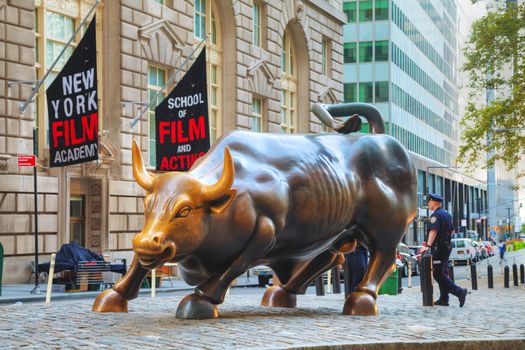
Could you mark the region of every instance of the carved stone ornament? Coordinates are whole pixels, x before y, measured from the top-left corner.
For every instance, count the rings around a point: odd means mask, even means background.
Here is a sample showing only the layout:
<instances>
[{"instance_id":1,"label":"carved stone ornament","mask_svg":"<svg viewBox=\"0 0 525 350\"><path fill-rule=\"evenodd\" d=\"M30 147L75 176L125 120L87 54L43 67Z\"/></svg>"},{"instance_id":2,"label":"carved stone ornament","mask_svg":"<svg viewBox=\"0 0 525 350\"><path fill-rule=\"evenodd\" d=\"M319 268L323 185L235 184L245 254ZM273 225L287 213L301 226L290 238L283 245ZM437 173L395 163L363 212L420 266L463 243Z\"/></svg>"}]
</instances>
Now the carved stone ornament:
<instances>
[{"instance_id":1,"label":"carved stone ornament","mask_svg":"<svg viewBox=\"0 0 525 350\"><path fill-rule=\"evenodd\" d=\"M182 298L175 316L185 319L215 318L232 282L250 268L264 263L271 268L283 285L268 288L263 295L261 305L273 307L296 307L296 295L304 294L311 282L318 276L344 262L344 255L354 250L358 241L373 252L364 278L344 302L343 313L349 315L377 315L377 292L394 267L397 247L417 211L417 174L411 156L399 142L385 133L385 126L379 111L372 105L362 104L314 105L312 112L322 115L327 125L333 125L337 133L295 135L234 131L224 136L187 172L169 172L155 175L147 171L138 143L134 139L132 147L133 174L136 181L145 191L145 222L142 230L133 239L134 259L126 275L96 298L92 309L97 312L124 312L128 310L128 300L136 298L142 282L149 271L169 262L177 262L180 275L190 285L196 285L194 293ZM372 135L355 133L361 125L352 117L338 124L333 117L357 114L367 118Z\"/></svg>"},{"instance_id":2,"label":"carved stone ornament","mask_svg":"<svg viewBox=\"0 0 525 350\"><path fill-rule=\"evenodd\" d=\"M247 70L247 74L252 93L256 94L260 96L270 97L273 86L276 79L271 70L267 62L263 60L260 60L255 63Z\"/></svg>"},{"instance_id":3,"label":"carved stone ornament","mask_svg":"<svg viewBox=\"0 0 525 350\"><path fill-rule=\"evenodd\" d=\"M303 19L304 15L304 3L301 1L296 1L294 5L294 9L295 13L294 16L296 20L300 21Z\"/></svg>"},{"instance_id":4,"label":"carved stone ornament","mask_svg":"<svg viewBox=\"0 0 525 350\"><path fill-rule=\"evenodd\" d=\"M180 56L185 43L179 36L175 27L169 22L165 20L156 20L151 23L144 26L139 29L139 39L142 50L142 53L147 60L153 62L157 62L169 66L177 66L177 60Z\"/></svg>"}]
</instances>

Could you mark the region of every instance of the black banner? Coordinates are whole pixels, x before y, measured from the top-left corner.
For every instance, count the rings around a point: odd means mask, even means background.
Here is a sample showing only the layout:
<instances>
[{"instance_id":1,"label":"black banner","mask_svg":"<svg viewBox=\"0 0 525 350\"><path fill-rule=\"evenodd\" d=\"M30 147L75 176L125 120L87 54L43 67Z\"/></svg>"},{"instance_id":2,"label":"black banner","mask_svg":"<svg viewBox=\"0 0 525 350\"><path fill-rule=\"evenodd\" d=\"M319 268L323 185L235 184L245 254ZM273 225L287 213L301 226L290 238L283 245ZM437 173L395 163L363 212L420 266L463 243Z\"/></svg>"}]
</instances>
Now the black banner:
<instances>
[{"instance_id":1,"label":"black banner","mask_svg":"<svg viewBox=\"0 0 525 350\"><path fill-rule=\"evenodd\" d=\"M206 78L206 55L204 49L197 58L186 74L169 95L155 108L156 130L156 169L162 171L187 171L199 157L203 156L210 149L210 138L209 129Z\"/></svg>"},{"instance_id":2,"label":"black banner","mask_svg":"<svg viewBox=\"0 0 525 350\"><path fill-rule=\"evenodd\" d=\"M49 125L50 167L58 167L81 163L98 159L98 102L96 56L96 20L94 16L83 37L64 67L46 91Z\"/></svg>"}]
</instances>

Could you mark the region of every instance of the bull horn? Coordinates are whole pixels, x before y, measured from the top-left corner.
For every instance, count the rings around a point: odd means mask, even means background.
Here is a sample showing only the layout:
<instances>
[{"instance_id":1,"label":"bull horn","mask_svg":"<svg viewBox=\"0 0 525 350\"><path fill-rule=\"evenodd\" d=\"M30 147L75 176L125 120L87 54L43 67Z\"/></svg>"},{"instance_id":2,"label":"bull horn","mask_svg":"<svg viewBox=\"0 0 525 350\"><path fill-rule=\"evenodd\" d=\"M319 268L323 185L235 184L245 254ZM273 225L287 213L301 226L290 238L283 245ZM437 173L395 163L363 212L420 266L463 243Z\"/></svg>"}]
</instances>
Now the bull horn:
<instances>
[{"instance_id":1,"label":"bull horn","mask_svg":"<svg viewBox=\"0 0 525 350\"><path fill-rule=\"evenodd\" d=\"M133 174L136 181L142 188L151 193L153 189L153 185L154 177L146 169L144 165L143 158L141 153L140 148L136 140L133 138L132 147L132 160Z\"/></svg>"},{"instance_id":2,"label":"bull horn","mask_svg":"<svg viewBox=\"0 0 525 350\"><path fill-rule=\"evenodd\" d=\"M211 185L202 185L202 195L204 199L208 201L212 201L220 198L228 194L233 184L234 178L234 165L232 157L229 148L225 146L224 151L224 162L223 169L221 177L215 184Z\"/></svg>"}]
</instances>

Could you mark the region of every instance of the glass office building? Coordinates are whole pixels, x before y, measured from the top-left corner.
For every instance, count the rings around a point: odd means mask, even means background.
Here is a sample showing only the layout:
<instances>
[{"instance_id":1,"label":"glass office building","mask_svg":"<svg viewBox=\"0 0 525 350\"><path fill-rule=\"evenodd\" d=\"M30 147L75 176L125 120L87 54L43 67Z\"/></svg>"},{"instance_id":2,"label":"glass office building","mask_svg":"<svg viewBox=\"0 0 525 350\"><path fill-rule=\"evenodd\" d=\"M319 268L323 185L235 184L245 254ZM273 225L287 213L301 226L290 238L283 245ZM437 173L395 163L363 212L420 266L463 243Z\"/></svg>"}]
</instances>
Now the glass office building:
<instances>
[{"instance_id":1,"label":"glass office building","mask_svg":"<svg viewBox=\"0 0 525 350\"><path fill-rule=\"evenodd\" d=\"M474 231L483 231L483 209L486 205L486 195L478 181L458 172L454 167L459 142L458 121L460 117L458 87L458 13L455 0L355 0L342 3L348 21L344 28L344 102L363 102L372 103L381 111L387 127L387 133L398 139L412 153L418 172L419 215L405 235L405 241L410 244L420 243L424 238L424 220L428 214L424 202L425 191L441 193L445 199L444 207L454 214L455 223L461 232ZM362 131L367 131L366 124Z\"/></svg>"}]
</instances>

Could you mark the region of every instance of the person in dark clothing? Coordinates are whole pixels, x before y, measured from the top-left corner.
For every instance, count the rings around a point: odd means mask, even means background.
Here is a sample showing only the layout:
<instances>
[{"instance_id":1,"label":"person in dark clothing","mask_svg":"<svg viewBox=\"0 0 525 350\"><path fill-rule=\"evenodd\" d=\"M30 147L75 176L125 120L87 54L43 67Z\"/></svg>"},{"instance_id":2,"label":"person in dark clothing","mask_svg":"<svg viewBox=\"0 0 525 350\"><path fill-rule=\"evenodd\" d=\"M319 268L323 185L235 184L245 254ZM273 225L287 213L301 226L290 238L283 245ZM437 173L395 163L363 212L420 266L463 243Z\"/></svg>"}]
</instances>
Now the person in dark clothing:
<instances>
[{"instance_id":1,"label":"person in dark clothing","mask_svg":"<svg viewBox=\"0 0 525 350\"><path fill-rule=\"evenodd\" d=\"M440 298L433 304L443 306L449 306L449 294L452 294L459 298L460 307L464 306L467 294L467 290L458 286L452 282L448 276L448 265L451 248L451 236L454 231L451 215L441 207L442 197L436 194L429 194L428 205L429 209L433 211L428 227L428 235L426 244L421 250L421 254L430 249L433 259L433 272L434 278L439 285L440 293Z\"/></svg>"},{"instance_id":2,"label":"person in dark clothing","mask_svg":"<svg viewBox=\"0 0 525 350\"><path fill-rule=\"evenodd\" d=\"M346 296L350 295L361 281L365 275L368 265L368 252L367 248L360 244L358 244L355 250L352 252L345 254L346 265L349 269L349 282L344 284L347 288L345 291Z\"/></svg>"}]
</instances>

